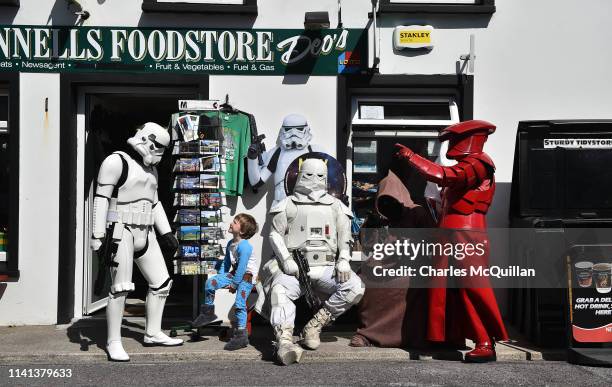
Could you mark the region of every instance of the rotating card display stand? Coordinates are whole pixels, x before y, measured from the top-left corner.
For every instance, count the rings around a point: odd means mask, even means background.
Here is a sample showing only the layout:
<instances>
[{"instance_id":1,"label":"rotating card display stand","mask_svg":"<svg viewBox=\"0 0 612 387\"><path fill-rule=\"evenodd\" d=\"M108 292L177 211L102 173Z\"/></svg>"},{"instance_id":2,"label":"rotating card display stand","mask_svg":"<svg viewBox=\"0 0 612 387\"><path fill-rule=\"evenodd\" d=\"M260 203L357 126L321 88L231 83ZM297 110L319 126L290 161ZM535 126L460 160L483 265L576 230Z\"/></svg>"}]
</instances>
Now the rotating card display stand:
<instances>
[{"instance_id":1,"label":"rotating card display stand","mask_svg":"<svg viewBox=\"0 0 612 387\"><path fill-rule=\"evenodd\" d=\"M173 185L175 214L174 221L176 236L179 242L179 247L174 260L174 275L193 276L193 298L192 319L197 316L200 303L201 276L215 275L223 252L220 242L223 238L221 207L226 204L225 194L220 189L224 186L223 175L225 170L222 141L217 134L208 132L219 132L215 125L199 125L199 118L205 111L199 109L195 111L183 111L174 115L172 120L173 130ZM171 327L170 336L175 337L178 331L193 332L190 323Z\"/></svg>"}]
</instances>

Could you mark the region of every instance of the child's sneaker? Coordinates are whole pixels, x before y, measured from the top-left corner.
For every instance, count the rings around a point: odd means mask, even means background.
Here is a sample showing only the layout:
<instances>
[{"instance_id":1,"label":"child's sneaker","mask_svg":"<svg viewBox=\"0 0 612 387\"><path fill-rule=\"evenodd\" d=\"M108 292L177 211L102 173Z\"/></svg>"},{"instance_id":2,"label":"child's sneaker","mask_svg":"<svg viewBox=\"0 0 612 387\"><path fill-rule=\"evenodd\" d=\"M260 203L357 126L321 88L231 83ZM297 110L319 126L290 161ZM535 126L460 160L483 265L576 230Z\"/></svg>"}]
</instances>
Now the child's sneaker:
<instances>
[{"instance_id":1,"label":"child's sneaker","mask_svg":"<svg viewBox=\"0 0 612 387\"><path fill-rule=\"evenodd\" d=\"M247 347L249 344L248 334L246 329L236 329L234 335L231 339L224 347L225 350L232 351Z\"/></svg>"},{"instance_id":2,"label":"child's sneaker","mask_svg":"<svg viewBox=\"0 0 612 387\"><path fill-rule=\"evenodd\" d=\"M198 328L209 324L217 320L218 318L214 313L214 306L208 305L202 305L202 311L200 314L191 324L193 327Z\"/></svg>"}]
</instances>

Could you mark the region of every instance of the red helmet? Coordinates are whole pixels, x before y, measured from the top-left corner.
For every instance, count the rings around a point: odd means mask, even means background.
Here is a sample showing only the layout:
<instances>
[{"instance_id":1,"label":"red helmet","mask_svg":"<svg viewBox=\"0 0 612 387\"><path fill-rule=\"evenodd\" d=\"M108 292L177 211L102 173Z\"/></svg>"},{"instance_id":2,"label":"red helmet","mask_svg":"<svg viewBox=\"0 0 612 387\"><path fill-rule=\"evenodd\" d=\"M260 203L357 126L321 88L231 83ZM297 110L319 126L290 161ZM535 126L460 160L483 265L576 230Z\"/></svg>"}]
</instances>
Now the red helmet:
<instances>
[{"instance_id":1,"label":"red helmet","mask_svg":"<svg viewBox=\"0 0 612 387\"><path fill-rule=\"evenodd\" d=\"M481 153L488 136L495 132L496 126L486 121L478 120L470 120L449 126L441 131L439 137L441 141L449 140L449 147L447 153L448 159L457 159L470 154Z\"/></svg>"}]
</instances>

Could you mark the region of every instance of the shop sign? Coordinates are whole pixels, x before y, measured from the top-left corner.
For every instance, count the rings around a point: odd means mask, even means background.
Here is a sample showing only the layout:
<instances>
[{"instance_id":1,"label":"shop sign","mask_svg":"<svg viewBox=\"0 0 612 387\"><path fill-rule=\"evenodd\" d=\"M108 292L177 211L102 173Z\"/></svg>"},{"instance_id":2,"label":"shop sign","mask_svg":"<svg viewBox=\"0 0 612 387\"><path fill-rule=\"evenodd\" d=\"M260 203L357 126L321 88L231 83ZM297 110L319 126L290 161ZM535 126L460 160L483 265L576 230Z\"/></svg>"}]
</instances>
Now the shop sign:
<instances>
[{"instance_id":1,"label":"shop sign","mask_svg":"<svg viewBox=\"0 0 612 387\"><path fill-rule=\"evenodd\" d=\"M433 36L434 27L427 25L425 26L415 25L409 26L399 26L394 29L393 38L395 49L400 50L408 48L415 49L433 49Z\"/></svg>"},{"instance_id":2,"label":"shop sign","mask_svg":"<svg viewBox=\"0 0 612 387\"><path fill-rule=\"evenodd\" d=\"M202 110L206 111L213 110L219 110L220 104L219 100L179 100L178 103L179 110L184 111L197 111Z\"/></svg>"},{"instance_id":3,"label":"shop sign","mask_svg":"<svg viewBox=\"0 0 612 387\"><path fill-rule=\"evenodd\" d=\"M367 70L367 31L360 29L331 29L316 31L281 29L220 30L114 27L22 26L0 26L0 71L25 72L80 72L87 71L176 73L197 74L274 75L294 74L333 75L348 73L357 73Z\"/></svg>"},{"instance_id":4,"label":"shop sign","mask_svg":"<svg viewBox=\"0 0 612 387\"><path fill-rule=\"evenodd\" d=\"M554 139L543 139L543 147L546 149L552 149L557 147L569 149L612 149L612 138L584 138L572 139L570 138L566 139L556 138Z\"/></svg>"}]
</instances>

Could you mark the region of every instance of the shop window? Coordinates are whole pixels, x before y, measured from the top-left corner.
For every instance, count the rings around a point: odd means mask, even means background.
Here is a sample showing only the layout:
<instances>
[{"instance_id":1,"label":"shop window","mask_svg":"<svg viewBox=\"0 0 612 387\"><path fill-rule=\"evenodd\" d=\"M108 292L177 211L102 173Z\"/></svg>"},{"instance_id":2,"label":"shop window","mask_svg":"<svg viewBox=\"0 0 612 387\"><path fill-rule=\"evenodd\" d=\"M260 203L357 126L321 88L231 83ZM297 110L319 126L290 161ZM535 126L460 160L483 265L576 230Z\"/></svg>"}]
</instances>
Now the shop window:
<instances>
[{"instance_id":1,"label":"shop window","mask_svg":"<svg viewBox=\"0 0 612 387\"><path fill-rule=\"evenodd\" d=\"M143 0L142 7L143 11L148 12L163 12L168 13L172 12L181 13L185 12L204 13L220 13L257 14L257 0Z\"/></svg>"},{"instance_id":2,"label":"shop window","mask_svg":"<svg viewBox=\"0 0 612 387\"><path fill-rule=\"evenodd\" d=\"M459 110L454 97L434 96L354 96L351 100L351 119L349 136L352 154L347 155L347 170L351 183L351 206L355 216L356 225L360 226L369 219L375 219L375 200L380 182L391 170L404 182L414 202L426 206L425 194L426 180L411 168L399 168L393 157L396 150L395 144L399 143L409 147L422 156L432 161L436 161L440 155L441 145L438 136L441 129L460 121Z\"/></svg>"},{"instance_id":3,"label":"shop window","mask_svg":"<svg viewBox=\"0 0 612 387\"><path fill-rule=\"evenodd\" d=\"M434 97L426 98L400 97L354 97L352 101L352 123L354 132L371 130L376 127L380 127L384 130L392 130L401 127L424 127L447 126L459 121L459 115L457 105L453 98Z\"/></svg>"},{"instance_id":4,"label":"shop window","mask_svg":"<svg viewBox=\"0 0 612 387\"><path fill-rule=\"evenodd\" d=\"M355 139L353 145L354 159L353 157L354 173L374 174L378 172L378 167L376 158L377 150L377 141L370 139Z\"/></svg>"},{"instance_id":5,"label":"shop window","mask_svg":"<svg viewBox=\"0 0 612 387\"><path fill-rule=\"evenodd\" d=\"M380 12L385 13L442 13L451 14L455 13L468 14L491 14L495 12L495 0L380 0Z\"/></svg>"}]
</instances>

